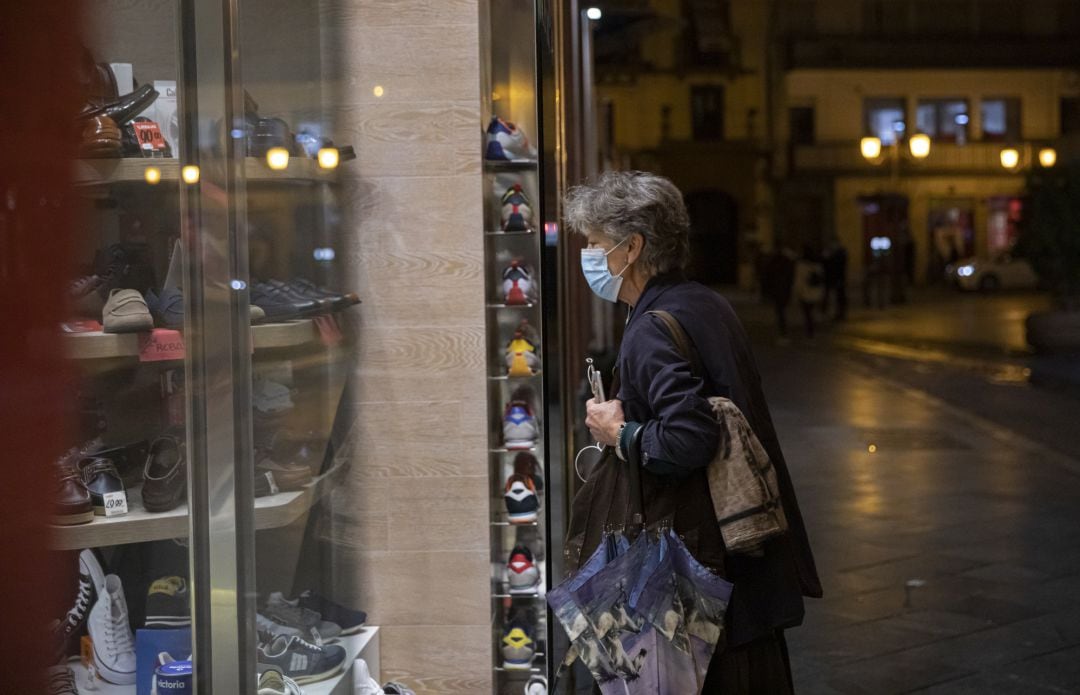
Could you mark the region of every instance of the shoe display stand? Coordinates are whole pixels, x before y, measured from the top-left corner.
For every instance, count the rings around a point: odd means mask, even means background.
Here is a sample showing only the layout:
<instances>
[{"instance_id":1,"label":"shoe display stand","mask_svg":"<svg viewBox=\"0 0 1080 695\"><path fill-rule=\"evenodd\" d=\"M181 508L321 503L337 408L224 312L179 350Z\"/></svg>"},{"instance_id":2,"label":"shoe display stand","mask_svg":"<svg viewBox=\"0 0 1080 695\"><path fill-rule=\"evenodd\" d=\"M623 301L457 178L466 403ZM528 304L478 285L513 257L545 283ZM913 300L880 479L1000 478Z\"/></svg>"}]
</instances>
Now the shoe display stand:
<instances>
[{"instance_id":1,"label":"shoe display stand","mask_svg":"<svg viewBox=\"0 0 1080 695\"><path fill-rule=\"evenodd\" d=\"M146 189L152 187L165 187L169 184L178 184L182 178L178 159L113 158L109 159L84 159L75 161L74 181L77 186L88 187L138 184ZM245 161L245 171L248 182L274 181L286 183L314 183L330 181L336 179L336 170L323 170L314 159L291 156L285 169L277 170L271 169L263 158L247 157ZM152 184L147 181L147 171L155 167L161 178Z\"/></svg>"},{"instance_id":2,"label":"shoe display stand","mask_svg":"<svg viewBox=\"0 0 1080 695\"><path fill-rule=\"evenodd\" d=\"M70 359L83 360L136 357L140 355L138 333L112 334L93 330L92 332L67 334L62 336L65 348L65 353ZM255 350L298 347L319 339L313 320L298 320L289 322L262 324L252 326L252 343Z\"/></svg>"},{"instance_id":3,"label":"shoe display stand","mask_svg":"<svg viewBox=\"0 0 1080 695\"><path fill-rule=\"evenodd\" d=\"M487 275L487 305L490 520L493 693L520 693L530 675L546 673L547 612L545 606L549 539L547 531L545 407L545 379L542 368L544 302L541 273L544 237L540 206L544 185L537 153L538 111L534 4L505 0L493 0L488 6L490 30L482 47L487 68L484 83L487 133L483 150L485 224L483 229ZM509 562L513 550L526 548L539 579L537 585L511 591ZM535 442L508 441L504 432L514 404L519 404L534 422ZM510 482L533 488L540 507L534 519L510 513ZM514 663L507 663L507 640L522 639L516 628L526 634L529 653L518 651ZM515 367L515 340L525 340L531 347L527 370L519 357ZM536 468L521 469L522 459L535 458ZM492 136L495 128L508 128L507 138Z\"/></svg>"}]
</instances>

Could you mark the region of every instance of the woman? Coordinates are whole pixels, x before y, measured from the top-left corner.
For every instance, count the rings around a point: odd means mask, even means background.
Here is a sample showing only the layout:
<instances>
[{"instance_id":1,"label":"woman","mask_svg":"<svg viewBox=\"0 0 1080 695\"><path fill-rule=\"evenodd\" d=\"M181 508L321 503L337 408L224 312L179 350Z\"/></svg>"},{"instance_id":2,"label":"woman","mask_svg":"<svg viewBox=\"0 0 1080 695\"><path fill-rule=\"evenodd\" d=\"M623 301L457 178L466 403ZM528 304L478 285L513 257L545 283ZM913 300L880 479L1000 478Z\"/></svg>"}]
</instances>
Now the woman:
<instances>
[{"instance_id":1,"label":"woman","mask_svg":"<svg viewBox=\"0 0 1080 695\"><path fill-rule=\"evenodd\" d=\"M595 550L606 528L623 527L632 510L625 467L640 465L646 519L650 524L667 523L680 535L695 558L735 584L727 615L726 647L712 658L703 693L793 693L783 630L802 623L804 596L821 597L821 588L791 482L765 400L747 336L728 302L712 290L684 279L682 271L687 261L689 220L680 192L668 179L644 172L609 172L594 183L572 189L565 202L568 226L589 239L582 253L582 268L592 290L604 299L626 303L630 310L617 364L618 389L612 401L588 402L586 424L597 441L610 448L575 498L566 549L567 566L571 572ZM719 430L707 397L727 396L741 409L774 463L790 531L766 543L761 557L726 555L709 494L706 471L719 446ZM676 318L692 340L705 375L695 375L660 318L648 312L665 310Z\"/></svg>"},{"instance_id":2,"label":"woman","mask_svg":"<svg viewBox=\"0 0 1080 695\"><path fill-rule=\"evenodd\" d=\"M812 246L805 245L801 256L795 265L794 284L797 297L803 312L807 338L813 338L815 333L814 318L814 312L821 305L825 298L825 274L824 267L818 254Z\"/></svg>"}]
</instances>

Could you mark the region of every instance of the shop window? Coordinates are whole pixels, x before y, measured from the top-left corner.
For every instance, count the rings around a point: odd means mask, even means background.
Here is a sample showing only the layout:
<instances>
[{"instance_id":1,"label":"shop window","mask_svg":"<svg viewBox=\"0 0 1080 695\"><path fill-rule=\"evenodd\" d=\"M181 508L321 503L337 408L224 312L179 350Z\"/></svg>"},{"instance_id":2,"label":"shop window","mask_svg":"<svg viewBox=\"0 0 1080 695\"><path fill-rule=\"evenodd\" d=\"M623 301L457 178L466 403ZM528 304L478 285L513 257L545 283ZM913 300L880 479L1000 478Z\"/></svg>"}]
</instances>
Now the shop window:
<instances>
[{"instance_id":1,"label":"shop window","mask_svg":"<svg viewBox=\"0 0 1080 695\"><path fill-rule=\"evenodd\" d=\"M815 111L813 106L801 106L789 108L790 141L792 145L808 145L815 143Z\"/></svg>"},{"instance_id":2,"label":"shop window","mask_svg":"<svg viewBox=\"0 0 1080 695\"><path fill-rule=\"evenodd\" d=\"M721 140L724 136L724 88L720 86L693 87L691 91L693 136L695 140Z\"/></svg>"},{"instance_id":3,"label":"shop window","mask_svg":"<svg viewBox=\"0 0 1080 695\"><path fill-rule=\"evenodd\" d=\"M988 250L992 256L1011 251L1019 236L1019 230L1022 218L1023 208L1023 202L1021 198L1015 197L992 197L988 203L987 242Z\"/></svg>"},{"instance_id":4,"label":"shop window","mask_svg":"<svg viewBox=\"0 0 1080 695\"><path fill-rule=\"evenodd\" d=\"M996 98L994 99L984 99L981 104L982 140L987 141L1014 141L1020 138L1020 100L1016 98Z\"/></svg>"},{"instance_id":5,"label":"shop window","mask_svg":"<svg viewBox=\"0 0 1080 695\"><path fill-rule=\"evenodd\" d=\"M954 99L919 100L916 112L916 126L918 131L927 134L934 140L962 144L966 141L967 128L969 121L968 106L966 100Z\"/></svg>"},{"instance_id":6,"label":"shop window","mask_svg":"<svg viewBox=\"0 0 1080 695\"><path fill-rule=\"evenodd\" d=\"M1060 101L1060 113L1061 135L1080 133L1080 97L1062 97Z\"/></svg>"},{"instance_id":7,"label":"shop window","mask_svg":"<svg viewBox=\"0 0 1080 695\"><path fill-rule=\"evenodd\" d=\"M906 128L905 105L904 98L871 98L864 101L864 127L866 135L878 137L886 145L893 144L903 137Z\"/></svg>"}]
</instances>

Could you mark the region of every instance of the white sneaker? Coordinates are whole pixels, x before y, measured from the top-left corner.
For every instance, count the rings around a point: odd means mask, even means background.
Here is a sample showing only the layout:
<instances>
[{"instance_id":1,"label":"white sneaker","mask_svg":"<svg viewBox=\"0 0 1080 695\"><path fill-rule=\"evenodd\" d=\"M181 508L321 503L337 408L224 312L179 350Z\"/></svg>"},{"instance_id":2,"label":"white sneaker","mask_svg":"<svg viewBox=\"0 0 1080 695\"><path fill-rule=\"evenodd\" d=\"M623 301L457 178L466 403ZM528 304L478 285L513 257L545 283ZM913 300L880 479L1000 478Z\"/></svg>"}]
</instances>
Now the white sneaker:
<instances>
[{"instance_id":1,"label":"white sneaker","mask_svg":"<svg viewBox=\"0 0 1080 695\"><path fill-rule=\"evenodd\" d=\"M546 677L538 675L533 675L529 680L525 687L524 691L525 695L546 695L548 694Z\"/></svg>"},{"instance_id":2,"label":"white sneaker","mask_svg":"<svg viewBox=\"0 0 1080 695\"><path fill-rule=\"evenodd\" d=\"M487 160L503 161L524 160L534 160L537 156L537 151L530 143L524 132L512 122L504 121L497 117L493 117L487 129L487 144L485 154Z\"/></svg>"},{"instance_id":3,"label":"white sneaker","mask_svg":"<svg viewBox=\"0 0 1080 695\"><path fill-rule=\"evenodd\" d=\"M120 685L130 685L135 683L136 664L133 634L130 627L127 607L122 585L118 576L111 574L105 577L103 589L90 613L88 628L93 644L94 664L100 675L109 682Z\"/></svg>"}]
</instances>

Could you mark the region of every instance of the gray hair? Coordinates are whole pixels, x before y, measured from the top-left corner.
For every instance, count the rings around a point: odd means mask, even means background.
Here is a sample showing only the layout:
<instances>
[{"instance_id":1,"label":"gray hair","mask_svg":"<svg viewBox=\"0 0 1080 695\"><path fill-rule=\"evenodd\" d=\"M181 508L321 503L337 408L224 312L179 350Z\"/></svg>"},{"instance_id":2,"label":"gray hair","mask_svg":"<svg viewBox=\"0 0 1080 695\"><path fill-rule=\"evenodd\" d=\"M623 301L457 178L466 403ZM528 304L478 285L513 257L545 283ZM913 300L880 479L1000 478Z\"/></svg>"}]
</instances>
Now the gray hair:
<instances>
[{"instance_id":1,"label":"gray hair","mask_svg":"<svg viewBox=\"0 0 1080 695\"><path fill-rule=\"evenodd\" d=\"M655 174L639 171L608 171L593 182L574 187L568 191L564 203L566 223L572 231L585 235L598 230L619 244L637 232L645 241L641 257L642 266L656 273L664 273L684 268L689 254L689 217L680 191L669 179Z\"/></svg>"}]
</instances>

